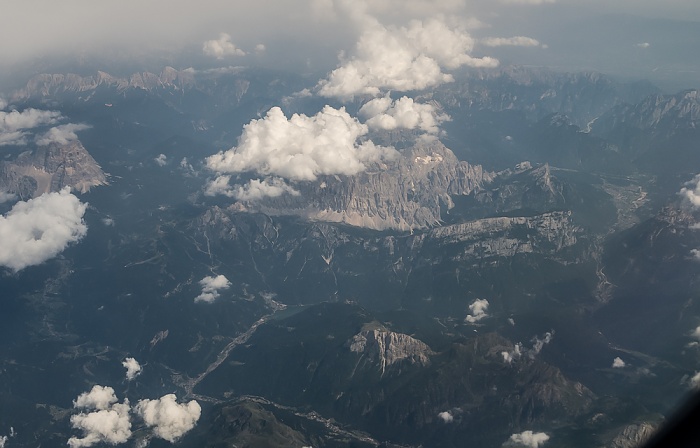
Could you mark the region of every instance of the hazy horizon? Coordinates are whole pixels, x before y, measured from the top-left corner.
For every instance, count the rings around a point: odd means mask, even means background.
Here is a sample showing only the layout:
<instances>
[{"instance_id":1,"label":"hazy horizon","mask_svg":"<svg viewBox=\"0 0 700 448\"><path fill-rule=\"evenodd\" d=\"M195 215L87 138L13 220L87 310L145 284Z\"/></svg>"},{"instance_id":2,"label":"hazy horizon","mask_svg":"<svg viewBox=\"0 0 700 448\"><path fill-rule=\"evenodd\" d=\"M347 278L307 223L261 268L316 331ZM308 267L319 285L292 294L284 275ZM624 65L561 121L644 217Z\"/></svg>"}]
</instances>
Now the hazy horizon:
<instances>
[{"instance_id":1,"label":"hazy horizon","mask_svg":"<svg viewBox=\"0 0 700 448\"><path fill-rule=\"evenodd\" d=\"M396 29L409 26L414 21L438 20L451 30L459 30L461 38L471 40L466 46L453 49L476 59L485 57L498 60L500 65L542 66L565 71L594 71L627 77L652 80L668 90L697 87L700 64L689 56L700 41L700 5L689 1L676 1L658 5L654 2L592 2L544 0L503 0L499 2L446 0L401 2L399 8L396 0L350 2L343 0L311 0L293 3L276 0L267 0L254 4L209 0L195 4L156 0L143 4L131 0L115 3L97 3L74 0L58 3L38 0L33 2L14 2L4 8L11 19L1 30L0 58L5 62L0 70L0 86L11 84L13 74L31 74L46 71L92 71L96 68L130 71L165 67L204 69L225 66L252 66L306 73L328 73L356 54L358 42L371 26L381 26Z\"/></svg>"}]
</instances>

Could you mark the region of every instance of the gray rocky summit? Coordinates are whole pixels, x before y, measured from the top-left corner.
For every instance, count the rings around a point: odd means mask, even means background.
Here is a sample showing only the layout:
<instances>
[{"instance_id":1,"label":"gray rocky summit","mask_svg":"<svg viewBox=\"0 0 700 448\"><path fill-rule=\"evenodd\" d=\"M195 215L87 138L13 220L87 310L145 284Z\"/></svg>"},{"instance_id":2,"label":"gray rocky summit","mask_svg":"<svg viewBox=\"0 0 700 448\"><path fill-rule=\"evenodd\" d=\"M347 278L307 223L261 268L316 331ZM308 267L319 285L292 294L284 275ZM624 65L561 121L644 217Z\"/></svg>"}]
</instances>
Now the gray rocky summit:
<instances>
[{"instance_id":1,"label":"gray rocky summit","mask_svg":"<svg viewBox=\"0 0 700 448\"><path fill-rule=\"evenodd\" d=\"M322 176L316 181L295 185L301 194L269 198L242 205L249 210L261 211L271 215L298 215L314 221L336 222L378 230L392 229L406 231L432 227L441 223L441 213L454 207L452 195L468 195L492 180L494 175L481 167L457 159L453 152L438 141L418 143L401 153L401 157L390 165L378 164L355 176Z\"/></svg>"},{"instance_id":2,"label":"gray rocky summit","mask_svg":"<svg viewBox=\"0 0 700 448\"><path fill-rule=\"evenodd\" d=\"M45 193L58 191L67 186L81 193L86 193L93 187L107 184L107 179L101 168L78 140L66 144L52 143L20 154L15 160L0 162L0 189L17 195L22 199L28 199Z\"/></svg>"},{"instance_id":3,"label":"gray rocky summit","mask_svg":"<svg viewBox=\"0 0 700 448\"><path fill-rule=\"evenodd\" d=\"M430 363L429 356L435 353L423 342L405 334L392 332L381 327L376 329L366 328L352 338L348 343L350 351L368 356L372 360L379 366L383 374L387 368L396 363L404 361L425 366Z\"/></svg>"}]
</instances>

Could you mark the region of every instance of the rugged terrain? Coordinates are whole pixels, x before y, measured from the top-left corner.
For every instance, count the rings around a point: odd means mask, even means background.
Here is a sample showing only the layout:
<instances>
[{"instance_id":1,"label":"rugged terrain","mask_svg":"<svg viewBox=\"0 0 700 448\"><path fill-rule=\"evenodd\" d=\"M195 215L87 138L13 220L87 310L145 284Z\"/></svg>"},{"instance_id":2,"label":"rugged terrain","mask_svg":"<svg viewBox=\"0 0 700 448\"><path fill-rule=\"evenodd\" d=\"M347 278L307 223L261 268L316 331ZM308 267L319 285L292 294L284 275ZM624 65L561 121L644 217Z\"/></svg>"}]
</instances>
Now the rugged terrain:
<instances>
[{"instance_id":1,"label":"rugged terrain","mask_svg":"<svg viewBox=\"0 0 700 448\"><path fill-rule=\"evenodd\" d=\"M74 399L95 384L109 385L131 401L170 393L202 404L202 417L195 429L178 442L184 446L284 446L290 440L300 446L501 446L513 434L529 431L548 433L551 446L634 446L649 435L689 389L700 359L694 332L699 323L696 249L700 248L696 211L676 193L697 173L697 95L691 90L668 96L647 83L622 83L596 73L568 74L521 68L464 72L453 82L421 97L451 116L444 133L430 138L402 131L371 136L396 147L401 157L351 176L326 175L292 184L299 194L243 201L203 194L212 175L203 162L207 156L235 145L241 126L274 105L283 103L290 112L315 113L319 99L293 95L305 86L303 77L243 68L204 72L166 68L160 74L140 73L128 76L49 74L35 76L10 97L14 108L51 107L70 119L93 127L68 144L8 146L0 167L0 191L24 200L69 186L91 205L85 214L88 236L46 263L0 277L4 299L0 322L0 423L12 426L18 435L7 443L64 445L70 434ZM230 283L212 302L194 301L203 291L202 278L224 274ZM125 381L121 363L126 356L138 358L145 371L133 381ZM147 440L142 422L133 424L140 441ZM347 110L359 109L359 98Z\"/></svg>"}]
</instances>

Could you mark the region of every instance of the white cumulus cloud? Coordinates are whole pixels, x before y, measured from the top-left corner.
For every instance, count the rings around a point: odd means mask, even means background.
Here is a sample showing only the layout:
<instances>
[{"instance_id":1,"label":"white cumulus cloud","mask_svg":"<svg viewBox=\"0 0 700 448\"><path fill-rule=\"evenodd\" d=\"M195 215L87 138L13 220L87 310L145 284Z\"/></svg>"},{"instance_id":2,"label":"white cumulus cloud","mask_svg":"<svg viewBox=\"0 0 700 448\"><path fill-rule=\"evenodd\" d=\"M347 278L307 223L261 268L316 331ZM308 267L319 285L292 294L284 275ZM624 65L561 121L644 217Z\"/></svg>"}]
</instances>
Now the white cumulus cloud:
<instances>
[{"instance_id":1,"label":"white cumulus cloud","mask_svg":"<svg viewBox=\"0 0 700 448\"><path fill-rule=\"evenodd\" d=\"M231 175L220 175L207 183L204 193L206 196L210 196L223 195L230 197L235 197L236 192L229 183L231 178Z\"/></svg>"},{"instance_id":2,"label":"white cumulus cloud","mask_svg":"<svg viewBox=\"0 0 700 448\"><path fill-rule=\"evenodd\" d=\"M640 43L636 44L636 47L644 49L648 48L652 45L651 44L647 42L642 42L644 43Z\"/></svg>"},{"instance_id":3,"label":"white cumulus cloud","mask_svg":"<svg viewBox=\"0 0 700 448\"><path fill-rule=\"evenodd\" d=\"M193 400L187 403L178 404L174 394L168 394L156 400L140 400L134 409L137 415L141 417L147 426L152 428L155 435L172 443L176 441L193 428L199 419L201 414L201 408L197 401Z\"/></svg>"},{"instance_id":4,"label":"white cumulus cloud","mask_svg":"<svg viewBox=\"0 0 700 448\"><path fill-rule=\"evenodd\" d=\"M64 145L69 143L78 139L76 132L88 129L92 126L81 124L68 123L68 124L57 126L50 129L42 135L37 137L35 141L40 146L44 146L53 143Z\"/></svg>"},{"instance_id":5,"label":"white cumulus cloud","mask_svg":"<svg viewBox=\"0 0 700 448\"><path fill-rule=\"evenodd\" d=\"M700 208L700 175L696 175L692 180L686 183L684 187L680 190L679 194L683 199L685 203L689 205L694 209Z\"/></svg>"},{"instance_id":6,"label":"white cumulus cloud","mask_svg":"<svg viewBox=\"0 0 700 448\"><path fill-rule=\"evenodd\" d=\"M696 372L689 380L689 384L692 388L696 389L700 389L700 372Z\"/></svg>"},{"instance_id":7,"label":"white cumulus cloud","mask_svg":"<svg viewBox=\"0 0 700 448\"><path fill-rule=\"evenodd\" d=\"M207 168L220 173L231 173L254 171L262 175L274 175L293 180L315 180L320 174L336 174L353 175L363 171L368 163L394 158L398 155L394 149L378 146L369 141L359 143L358 138L368 133L368 127L346 113L345 108L337 109L326 105L322 111L311 117L301 114L294 114L289 120L278 106L271 108L264 118L253 120L245 126L237 146L206 158Z\"/></svg>"},{"instance_id":8,"label":"white cumulus cloud","mask_svg":"<svg viewBox=\"0 0 700 448\"><path fill-rule=\"evenodd\" d=\"M20 112L16 110L8 112L0 111L0 146L13 145L27 145L27 135L26 130L41 126L53 124L62 118L60 112L54 111L47 111L29 108Z\"/></svg>"},{"instance_id":9,"label":"white cumulus cloud","mask_svg":"<svg viewBox=\"0 0 700 448\"><path fill-rule=\"evenodd\" d=\"M142 367L133 357L127 357L122 363L123 367L127 368L126 376L126 380L130 381L134 379L142 373Z\"/></svg>"},{"instance_id":10,"label":"white cumulus cloud","mask_svg":"<svg viewBox=\"0 0 700 448\"><path fill-rule=\"evenodd\" d=\"M521 433L511 435L509 440L503 446L521 446L533 448L538 448L550 439L550 438L546 433L542 432L535 433L529 430Z\"/></svg>"},{"instance_id":11,"label":"white cumulus cloud","mask_svg":"<svg viewBox=\"0 0 700 448\"><path fill-rule=\"evenodd\" d=\"M223 275L219 275L215 277L211 276L205 277L199 282L202 288L202 293L195 298L195 302L205 302L210 303L216 300L220 295L218 290L224 289L228 289L231 285L230 281Z\"/></svg>"},{"instance_id":12,"label":"white cumulus cloud","mask_svg":"<svg viewBox=\"0 0 700 448\"><path fill-rule=\"evenodd\" d=\"M86 414L82 413L71 416L71 424L74 429L79 429L83 431L84 438L72 437L68 440L68 445L72 448L89 447L99 443L106 443L114 445L126 442L131 435L131 425L129 417L129 409L128 400L123 404L115 404L110 409L100 410Z\"/></svg>"},{"instance_id":13,"label":"white cumulus cloud","mask_svg":"<svg viewBox=\"0 0 700 448\"><path fill-rule=\"evenodd\" d=\"M540 46L540 42L533 38L522 36L514 36L516 37L504 38L497 37L485 38L481 39L480 42L482 44L489 47L511 46L530 47L535 47Z\"/></svg>"},{"instance_id":14,"label":"white cumulus cloud","mask_svg":"<svg viewBox=\"0 0 700 448\"><path fill-rule=\"evenodd\" d=\"M72 428L82 430L83 438L71 437L68 441L68 445L72 448L89 447L99 443L105 443L113 445L126 442L132 434L129 414L130 410L129 402L125 399L124 403L120 404L112 388L95 385L90 392L82 393L74 402L74 407L78 408L93 409L93 412L76 414L70 417Z\"/></svg>"},{"instance_id":15,"label":"white cumulus cloud","mask_svg":"<svg viewBox=\"0 0 700 448\"><path fill-rule=\"evenodd\" d=\"M419 129L427 133L436 134L439 130L439 125L450 118L447 114L438 112L433 104L425 104L417 103L411 98L405 96L395 101L388 96L376 98L363 105L359 112L366 120L366 124L372 129L394 130L398 128L409 129Z\"/></svg>"},{"instance_id":16,"label":"white cumulus cloud","mask_svg":"<svg viewBox=\"0 0 700 448\"><path fill-rule=\"evenodd\" d=\"M700 341L700 326L698 326L691 332L690 336Z\"/></svg>"},{"instance_id":17,"label":"white cumulus cloud","mask_svg":"<svg viewBox=\"0 0 700 448\"><path fill-rule=\"evenodd\" d=\"M465 319L466 322L473 323L477 322L487 317L488 317L487 311L489 306L488 300L484 299L476 299L469 307L471 314L468 314Z\"/></svg>"},{"instance_id":18,"label":"white cumulus cloud","mask_svg":"<svg viewBox=\"0 0 700 448\"><path fill-rule=\"evenodd\" d=\"M74 407L79 408L83 408L103 410L110 408L112 404L116 403L118 399L113 388L98 385L94 385L90 392L86 392L79 395L73 403Z\"/></svg>"},{"instance_id":19,"label":"white cumulus cloud","mask_svg":"<svg viewBox=\"0 0 700 448\"><path fill-rule=\"evenodd\" d=\"M53 124L62 118L61 113L57 111L48 111L29 108L20 112L16 110L8 112L0 111L0 132L9 132L26 129L31 129L39 126Z\"/></svg>"},{"instance_id":20,"label":"white cumulus cloud","mask_svg":"<svg viewBox=\"0 0 700 448\"><path fill-rule=\"evenodd\" d=\"M160 155L153 159L155 161L157 165L161 166L161 167L166 165L167 163L167 156L164 154L158 154Z\"/></svg>"},{"instance_id":21,"label":"white cumulus cloud","mask_svg":"<svg viewBox=\"0 0 700 448\"><path fill-rule=\"evenodd\" d=\"M438 413L438 417L445 423L450 423L454 421L454 417L451 412L447 411L446 411Z\"/></svg>"},{"instance_id":22,"label":"white cumulus cloud","mask_svg":"<svg viewBox=\"0 0 700 448\"><path fill-rule=\"evenodd\" d=\"M620 357L615 357L612 364L612 368L623 368L627 365L626 364Z\"/></svg>"},{"instance_id":23,"label":"white cumulus cloud","mask_svg":"<svg viewBox=\"0 0 700 448\"><path fill-rule=\"evenodd\" d=\"M202 49L205 54L221 60L228 56L242 56L246 54L244 51L236 47L236 45L232 43L230 34L225 33L220 33L219 38L204 42Z\"/></svg>"},{"instance_id":24,"label":"white cumulus cloud","mask_svg":"<svg viewBox=\"0 0 700 448\"><path fill-rule=\"evenodd\" d=\"M353 56L341 62L340 66L329 74L328 78L319 82L319 95L351 100L355 95L367 95L378 96L382 89L401 91L421 90L455 80L451 75L443 72L442 68L455 69L462 66L481 67L497 67L498 61L490 57L476 58L469 55L474 47L475 41L464 28L450 26L441 18L434 18L423 21L413 19L407 27L385 26L368 16L365 20L365 29L357 42Z\"/></svg>"},{"instance_id":25,"label":"white cumulus cloud","mask_svg":"<svg viewBox=\"0 0 700 448\"><path fill-rule=\"evenodd\" d=\"M0 216L0 265L18 271L28 266L40 264L62 252L69 243L76 242L86 235L87 227L82 219L88 205L83 203L66 187L59 192L48 193L30 200L17 202L5 216Z\"/></svg>"}]
</instances>

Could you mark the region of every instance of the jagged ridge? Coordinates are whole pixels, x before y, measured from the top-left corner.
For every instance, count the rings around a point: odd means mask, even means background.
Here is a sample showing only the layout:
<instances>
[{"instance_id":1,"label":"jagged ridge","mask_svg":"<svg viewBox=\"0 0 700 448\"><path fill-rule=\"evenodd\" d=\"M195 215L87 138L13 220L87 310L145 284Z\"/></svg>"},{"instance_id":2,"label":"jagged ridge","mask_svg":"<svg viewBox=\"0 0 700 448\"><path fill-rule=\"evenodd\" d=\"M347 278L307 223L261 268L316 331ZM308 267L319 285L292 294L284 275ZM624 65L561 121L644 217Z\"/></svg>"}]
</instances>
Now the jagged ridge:
<instances>
[{"instance_id":1,"label":"jagged ridge","mask_svg":"<svg viewBox=\"0 0 700 448\"><path fill-rule=\"evenodd\" d=\"M355 176L323 176L316 182L302 183L295 186L301 194L297 196L287 195L276 198L269 198L244 205L245 210L255 210L274 215L297 215L311 220L343 223L378 230L392 229L405 231L431 227L441 223L441 212L453 207L452 195L468 195L493 179L493 173L484 170L481 166L459 161L451 151L438 141L427 143L419 143L402 153L402 157L392 166L375 166Z\"/></svg>"}]
</instances>

